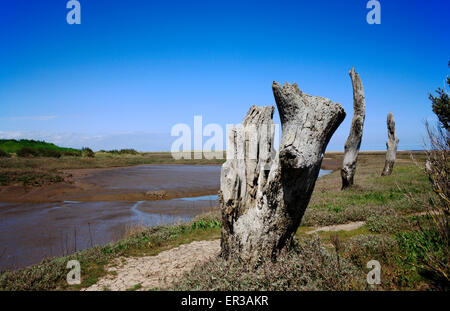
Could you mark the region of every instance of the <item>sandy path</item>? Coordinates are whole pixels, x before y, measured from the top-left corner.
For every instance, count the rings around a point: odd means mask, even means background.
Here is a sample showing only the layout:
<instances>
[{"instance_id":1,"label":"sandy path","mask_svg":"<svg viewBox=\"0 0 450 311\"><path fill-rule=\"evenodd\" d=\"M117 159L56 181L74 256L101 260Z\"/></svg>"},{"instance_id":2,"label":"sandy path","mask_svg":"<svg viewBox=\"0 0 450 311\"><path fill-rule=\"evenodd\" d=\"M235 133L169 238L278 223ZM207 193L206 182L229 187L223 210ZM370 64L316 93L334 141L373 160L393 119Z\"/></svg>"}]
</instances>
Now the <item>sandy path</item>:
<instances>
[{"instance_id":1,"label":"sandy path","mask_svg":"<svg viewBox=\"0 0 450 311\"><path fill-rule=\"evenodd\" d=\"M183 273L191 270L196 264L204 262L220 253L220 240L214 240L212 241L195 241L189 244L185 244L175 248L162 252L155 256L120 258L113 261L111 265L107 268L107 272L112 272L100 280L95 284L84 290L93 291L101 291L105 289L116 291L124 291L140 284L139 290L146 290L154 288L166 288L176 279L180 277Z\"/></svg>"},{"instance_id":2,"label":"sandy path","mask_svg":"<svg viewBox=\"0 0 450 311\"><path fill-rule=\"evenodd\" d=\"M335 225L320 227L317 228L313 230L306 232L306 234L312 234L321 231L328 231L326 232L333 231L350 231L355 230L363 226L366 223L363 221L359 221L357 222L353 222L345 224Z\"/></svg>"}]
</instances>

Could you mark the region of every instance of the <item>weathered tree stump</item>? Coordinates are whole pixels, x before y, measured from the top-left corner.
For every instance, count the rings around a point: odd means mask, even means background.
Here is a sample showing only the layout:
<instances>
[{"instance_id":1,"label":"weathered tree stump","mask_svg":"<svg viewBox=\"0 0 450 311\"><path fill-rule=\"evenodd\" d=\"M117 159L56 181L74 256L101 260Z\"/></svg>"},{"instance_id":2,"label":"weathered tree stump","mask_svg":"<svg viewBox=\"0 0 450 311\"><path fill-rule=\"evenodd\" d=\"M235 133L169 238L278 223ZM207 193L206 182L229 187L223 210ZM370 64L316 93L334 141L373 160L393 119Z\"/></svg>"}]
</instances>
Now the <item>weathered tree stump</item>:
<instances>
[{"instance_id":1,"label":"weathered tree stump","mask_svg":"<svg viewBox=\"0 0 450 311\"><path fill-rule=\"evenodd\" d=\"M343 164L341 171L342 185L342 190L354 184L354 177L356 170L357 159L360 148L362 138L365 116L365 98L363 86L359 74L355 72L354 66L349 73L352 81L353 91L353 104L354 112L349 136L345 144L345 150Z\"/></svg>"},{"instance_id":2,"label":"weathered tree stump","mask_svg":"<svg viewBox=\"0 0 450 311\"><path fill-rule=\"evenodd\" d=\"M396 135L395 126L395 121L392 112L390 112L387 117L388 139L386 143L387 150L386 155L385 165L383 171L381 175L386 176L391 175L395 162L396 158L396 154L399 140Z\"/></svg>"},{"instance_id":3,"label":"weathered tree stump","mask_svg":"<svg viewBox=\"0 0 450 311\"><path fill-rule=\"evenodd\" d=\"M275 154L273 147L272 119L274 110L273 106L265 107L252 106L244 119L241 128L232 128L228 134L227 161L223 164L221 174L221 187L219 194L222 216L221 255L225 258L236 257L252 261L262 257L276 258L280 251L290 242L298 227L308 204L318 176L325 149L332 135L345 117L345 113L341 105L319 96L312 96L301 92L295 84L291 85L286 83L283 87L275 81L272 86L282 125L282 137L279 149Z\"/></svg>"}]
</instances>

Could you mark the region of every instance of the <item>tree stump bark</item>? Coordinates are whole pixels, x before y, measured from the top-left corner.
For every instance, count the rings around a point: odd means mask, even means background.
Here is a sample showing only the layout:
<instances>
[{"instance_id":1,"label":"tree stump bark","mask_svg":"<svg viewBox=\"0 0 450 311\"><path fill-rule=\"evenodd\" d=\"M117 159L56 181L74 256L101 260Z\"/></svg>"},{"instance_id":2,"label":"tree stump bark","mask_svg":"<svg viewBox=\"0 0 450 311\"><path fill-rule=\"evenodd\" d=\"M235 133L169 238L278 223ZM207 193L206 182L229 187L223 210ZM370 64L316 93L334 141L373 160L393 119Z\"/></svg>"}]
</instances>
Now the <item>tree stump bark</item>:
<instances>
[{"instance_id":1,"label":"tree stump bark","mask_svg":"<svg viewBox=\"0 0 450 311\"><path fill-rule=\"evenodd\" d=\"M246 116L240 128L232 128L228 134L227 161L223 164L221 174L221 187L219 194L222 216L221 255L225 258L236 257L252 261L262 257L276 258L280 251L288 245L296 231L312 194L326 147L332 135L345 117L345 113L341 105L324 98L301 93L296 84L291 85L286 83L283 87L275 81L272 86L282 125L282 137L279 149L275 154L273 146L273 118L274 106L262 107L252 106Z\"/></svg>"},{"instance_id":2,"label":"tree stump bark","mask_svg":"<svg viewBox=\"0 0 450 311\"><path fill-rule=\"evenodd\" d=\"M381 175L386 176L391 175L395 162L396 158L396 154L399 140L396 135L395 126L395 121L392 112L390 112L387 117L388 139L386 143L387 150L386 155L385 165L383 171Z\"/></svg>"},{"instance_id":3,"label":"tree stump bark","mask_svg":"<svg viewBox=\"0 0 450 311\"><path fill-rule=\"evenodd\" d=\"M354 177L356 170L357 159L360 148L362 138L365 116L365 96L363 86L359 74L355 72L354 66L349 73L352 81L353 91L353 104L354 112L349 136L345 144L345 151L342 170L341 168L342 190L354 184Z\"/></svg>"}]
</instances>

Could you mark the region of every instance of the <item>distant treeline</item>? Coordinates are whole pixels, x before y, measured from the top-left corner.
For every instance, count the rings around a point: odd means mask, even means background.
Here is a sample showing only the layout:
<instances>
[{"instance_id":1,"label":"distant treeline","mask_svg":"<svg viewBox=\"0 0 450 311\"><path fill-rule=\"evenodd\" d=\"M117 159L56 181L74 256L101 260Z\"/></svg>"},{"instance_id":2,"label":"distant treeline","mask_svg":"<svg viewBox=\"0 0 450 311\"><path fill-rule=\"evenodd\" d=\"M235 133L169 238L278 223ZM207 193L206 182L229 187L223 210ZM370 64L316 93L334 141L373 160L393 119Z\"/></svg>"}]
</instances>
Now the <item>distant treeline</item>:
<instances>
[{"instance_id":1,"label":"distant treeline","mask_svg":"<svg viewBox=\"0 0 450 311\"><path fill-rule=\"evenodd\" d=\"M104 150L100 150L99 152L112 154L119 155L128 154L135 155L139 154L139 152L133 149L122 149L118 150L114 149L115 150L110 150L108 151Z\"/></svg>"},{"instance_id":2,"label":"distant treeline","mask_svg":"<svg viewBox=\"0 0 450 311\"><path fill-rule=\"evenodd\" d=\"M30 140L24 139L19 140L11 139L0 139L0 157L11 157L11 154L14 153L19 157L49 157L60 158L61 156L90 157L94 157L95 153L89 148L76 149L72 148L68 148L60 147L54 144L43 141Z\"/></svg>"}]
</instances>

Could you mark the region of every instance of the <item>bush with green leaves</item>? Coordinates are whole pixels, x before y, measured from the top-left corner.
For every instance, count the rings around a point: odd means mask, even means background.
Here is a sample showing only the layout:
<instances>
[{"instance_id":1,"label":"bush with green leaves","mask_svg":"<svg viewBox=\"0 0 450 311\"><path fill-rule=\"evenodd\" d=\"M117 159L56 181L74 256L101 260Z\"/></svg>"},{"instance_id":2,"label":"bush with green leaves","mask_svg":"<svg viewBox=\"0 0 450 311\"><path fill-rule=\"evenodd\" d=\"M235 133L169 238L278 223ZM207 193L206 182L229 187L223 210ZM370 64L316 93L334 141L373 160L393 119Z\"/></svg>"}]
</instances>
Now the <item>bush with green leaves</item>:
<instances>
[{"instance_id":1,"label":"bush with green leaves","mask_svg":"<svg viewBox=\"0 0 450 311\"><path fill-rule=\"evenodd\" d=\"M436 90L437 96L433 96L432 94L429 94L429 98L432 103L432 109L438 118L442 126L448 131L450 130L450 100L449 91L442 88L439 88ZM447 77L446 82L449 88L450 86L450 77ZM450 66L450 60L449 62L449 68Z\"/></svg>"},{"instance_id":2,"label":"bush with green leaves","mask_svg":"<svg viewBox=\"0 0 450 311\"><path fill-rule=\"evenodd\" d=\"M450 284L449 277L450 273L448 245L436 228L431 226L427 229L423 229L419 231L403 232L397 234L395 238L403 254L402 260L413 269L417 269L420 274L431 281L438 289L450 290Z\"/></svg>"},{"instance_id":3,"label":"bush with green leaves","mask_svg":"<svg viewBox=\"0 0 450 311\"><path fill-rule=\"evenodd\" d=\"M384 215L378 216L369 216L366 221L366 225L371 232L378 233L395 233L400 231L409 230L413 228L414 224L410 217L405 216L393 215Z\"/></svg>"}]
</instances>

